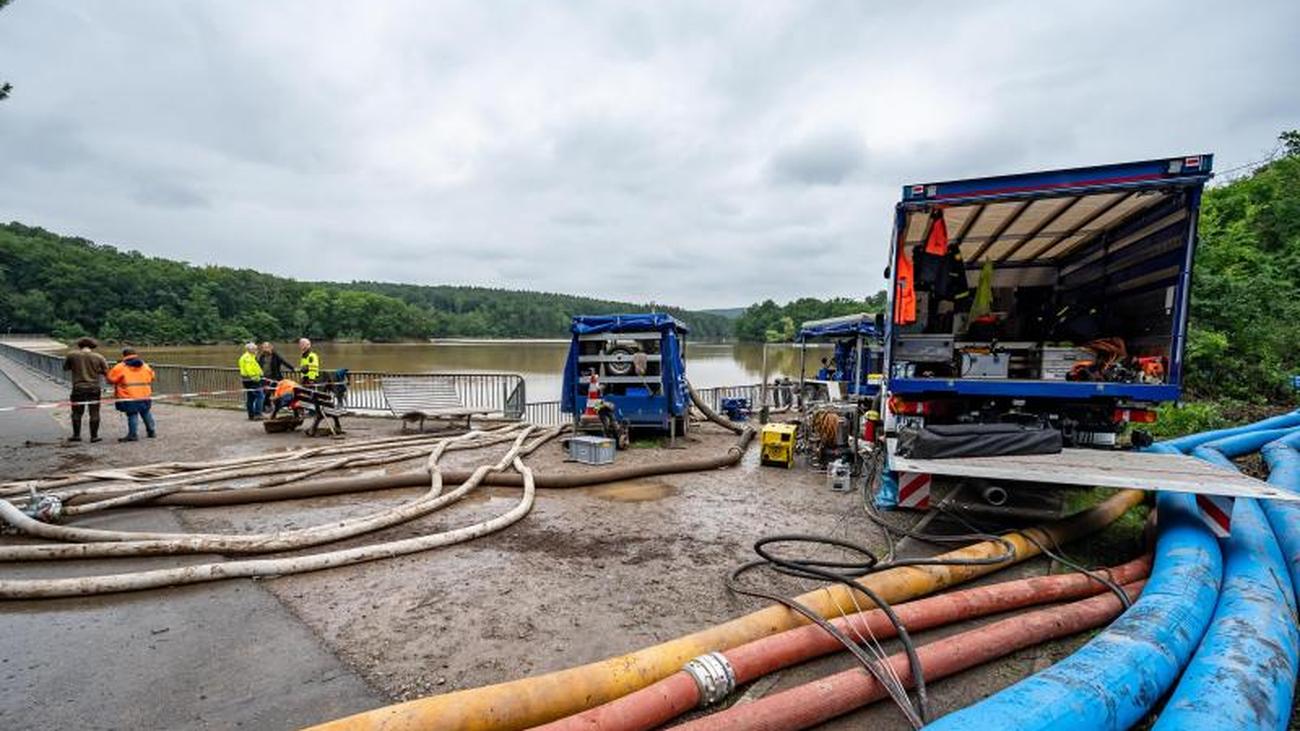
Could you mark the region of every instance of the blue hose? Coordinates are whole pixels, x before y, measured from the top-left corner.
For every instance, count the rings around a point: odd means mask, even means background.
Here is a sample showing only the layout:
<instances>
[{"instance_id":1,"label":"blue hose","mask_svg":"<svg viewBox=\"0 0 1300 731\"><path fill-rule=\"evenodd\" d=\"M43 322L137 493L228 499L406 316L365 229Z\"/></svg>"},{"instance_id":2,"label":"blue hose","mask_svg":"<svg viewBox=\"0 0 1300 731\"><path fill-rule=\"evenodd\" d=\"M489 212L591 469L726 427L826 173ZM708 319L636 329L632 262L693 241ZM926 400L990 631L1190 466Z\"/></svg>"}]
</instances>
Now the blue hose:
<instances>
[{"instance_id":1,"label":"blue hose","mask_svg":"<svg viewBox=\"0 0 1300 731\"><path fill-rule=\"evenodd\" d=\"M1222 574L1222 556L1218 542L1199 519L1194 497L1184 494L1160 493L1156 496L1159 533L1151 578L1138 601L1114 623L1067 659L982 701L937 720L927 729L985 731L990 728L1087 730L1128 728L1148 713L1171 686L1196 649L1216 607ZM1150 452L1179 453L1232 437L1242 437L1259 444L1279 435L1249 436L1257 432L1300 426L1300 410L1245 426L1191 435L1152 446ZM1295 464L1300 475L1300 459Z\"/></svg>"},{"instance_id":2,"label":"blue hose","mask_svg":"<svg viewBox=\"0 0 1300 731\"><path fill-rule=\"evenodd\" d=\"M979 703L945 716L925 728L937 731L988 731L992 729L1040 729L1094 731L1101 729L1126 729L1141 719L1173 683L1207 627L1217 597L1222 568L1219 544L1200 521L1192 495L1161 493L1157 497L1159 532L1153 571L1139 599L1122 616L1075 653L1046 670L1021 681Z\"/></svg>"},{"instance_id":3,"label":"blue hose","mask_svg":"<svg viewBox=\"0 0 1300 731\"><path fill-rule=\"evenodd\" d=\"M1187 453L1192 451L1195 447L1214 441L1264 430L1272 430L1300 426L1300 409L1247 425L1193 434L1165 441L1160 444L1172 447L1180 452Z\"/></svg>"},{"instance_id":4,"label":"blue hose","mask_svg":"<svg viewBox=\"0 0 1300 731\"><path fill-rule=\"evenodd\" d=\"M1269 500L1262 503L1264 511L1272 527L1291 572L1293 587L1300 592L1300 504ZM1262 448L1262 455L1269 467L1269 482L1281 488L1300 493L1300 450L1300 430L1288 436L1272 442Z\"/></svg>"},{"instance_id":5,"label":"blue hose","mask_svg":"<svg viewBox=\"0 0 1300 731\"><path fill-rule=\"evenodd\" d=\"M1295 625L1296 605L1290 573L1268 522L1257 500L1237 499L1233 508L1231 535L1224 543L1225 554L1223 586L1211 625L1152 731L1244 729L1285 729L1289 719L1300 641L1300 632ZM1235 435L1197 446L1193 455L1232 468L1230 457L1252 452L1279 436L1273 430Z\"/></svg>"}]
</instances>

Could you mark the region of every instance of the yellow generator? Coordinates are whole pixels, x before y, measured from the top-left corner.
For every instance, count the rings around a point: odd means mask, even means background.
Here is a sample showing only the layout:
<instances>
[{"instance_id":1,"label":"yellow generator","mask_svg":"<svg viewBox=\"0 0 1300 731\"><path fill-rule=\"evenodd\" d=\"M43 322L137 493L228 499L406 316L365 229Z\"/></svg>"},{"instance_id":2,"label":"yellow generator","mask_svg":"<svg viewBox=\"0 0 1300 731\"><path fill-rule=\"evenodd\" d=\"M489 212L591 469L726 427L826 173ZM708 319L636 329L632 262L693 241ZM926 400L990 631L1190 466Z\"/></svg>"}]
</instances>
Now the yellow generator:
<instances>
[{"instance_id":1,"label":"yellow generator","mask_svg":"<svg viewBox=\"0 0 1300 731\"><path fill-rule=\"evenodd\" d=\"M762 465L781 466L789 468L793 465L796 429L796 425L783 423L770 423L762 426L761 437L761 449L760 456Z\"/></svg>"}]
</instances>

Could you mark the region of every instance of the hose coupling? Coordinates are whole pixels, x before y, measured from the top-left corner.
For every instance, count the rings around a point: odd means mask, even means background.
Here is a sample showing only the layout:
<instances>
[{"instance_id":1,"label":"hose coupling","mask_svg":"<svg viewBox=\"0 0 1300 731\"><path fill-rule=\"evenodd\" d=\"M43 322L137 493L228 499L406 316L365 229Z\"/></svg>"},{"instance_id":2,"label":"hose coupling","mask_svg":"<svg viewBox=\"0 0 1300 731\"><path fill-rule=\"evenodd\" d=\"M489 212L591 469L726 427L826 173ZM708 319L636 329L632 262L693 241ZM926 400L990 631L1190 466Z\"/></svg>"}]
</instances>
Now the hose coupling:
<instances>
[{"instance_id":1,"label":"hose coupling","mask_svg":"<svg viewBox=\"0 0 1300 731\"><path fill-rule=\"evenodd\" d=\"M735 690L736 678L733 667L721 652L711 652L688 661L682 669L694 679L699 691L700 699L697 707L706 707L720 702Z\"/></svg>"},{"instance_id":2,"label":"hose coupling","mask_svg":"<svg viewBox=\"0 0 1300 731\"><path fill-rule=\"evenodd\" d=\"M33 519L46 523L55 523L63 517L63 501L57 496L38 493L33 486L30 490L28 504L22 511Z\"/></svg>"}]
</instances>

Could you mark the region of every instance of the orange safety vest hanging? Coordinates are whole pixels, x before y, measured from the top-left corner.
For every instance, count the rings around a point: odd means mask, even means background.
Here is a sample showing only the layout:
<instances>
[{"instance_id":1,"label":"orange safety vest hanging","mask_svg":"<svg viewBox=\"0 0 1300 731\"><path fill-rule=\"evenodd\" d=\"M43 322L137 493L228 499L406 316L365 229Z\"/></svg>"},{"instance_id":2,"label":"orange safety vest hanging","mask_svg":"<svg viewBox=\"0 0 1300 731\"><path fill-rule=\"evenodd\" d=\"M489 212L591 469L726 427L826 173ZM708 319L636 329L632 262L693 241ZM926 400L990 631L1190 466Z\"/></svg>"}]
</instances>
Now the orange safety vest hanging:
<instances>
[{"instance_id":1,"label":"orange safety vest hanging","mask_svg":"<svg viewBox=\"0 0 1300 731\"><path fill-rule=\"evenodd\" d=\"M894 323L900 325L908 325L916 322L916 299L913 276L913 265L903 246L899 246L895 272L894 313Z\"/></svg>"},{"instance_id":2,"label":"orange safety vest hanging","mask_svg":"<svg viewBox=\"0 0 1300 731\"><path fill-rule=\"evenodd\" d=\"M941 257L947 255L948 243L948 236L945 221L942 212L938 211L931 219L931 225L925 247L925 251L930 254Z\"/></svg>"}]
</instances>

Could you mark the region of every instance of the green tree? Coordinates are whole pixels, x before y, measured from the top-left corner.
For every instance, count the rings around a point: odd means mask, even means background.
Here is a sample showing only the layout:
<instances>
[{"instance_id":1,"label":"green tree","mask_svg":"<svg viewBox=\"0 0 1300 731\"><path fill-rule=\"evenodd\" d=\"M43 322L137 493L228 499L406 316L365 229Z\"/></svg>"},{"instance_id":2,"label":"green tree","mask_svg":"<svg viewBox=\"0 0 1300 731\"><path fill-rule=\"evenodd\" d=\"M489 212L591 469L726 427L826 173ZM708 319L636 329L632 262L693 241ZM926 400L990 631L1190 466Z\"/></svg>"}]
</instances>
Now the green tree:
<instances>
[{"instance_id":1,"label":"green tree","mask_svg":"<svg viewBox=\"0 0 1300 731\"><path fill-rule=\"evenodd\" d=\"M221 317L209 285L197 284L191 287L181 309L181 318L187 331L189 341L203 343L214 342L223 329Z\"/></svg>"},{"instance_id":2,"label":"green tree","mask_svg":"<svg viewBox=\"0 0 1300 731\"><path fill-rule=\"evenodd\" d=\"M19 331L42 332L51 328L54 320L54 306L50 298L44 291L36 290L30 290L11 295L8 299L12 311L10 316L12 328Z\"/></svg>"}]
</instances>

